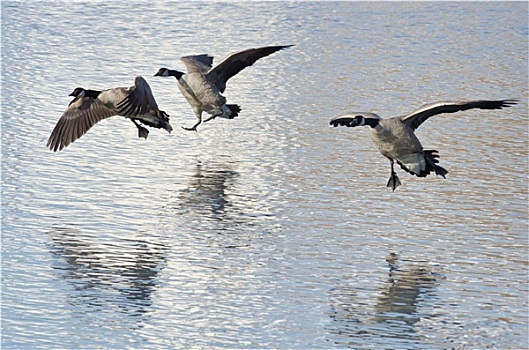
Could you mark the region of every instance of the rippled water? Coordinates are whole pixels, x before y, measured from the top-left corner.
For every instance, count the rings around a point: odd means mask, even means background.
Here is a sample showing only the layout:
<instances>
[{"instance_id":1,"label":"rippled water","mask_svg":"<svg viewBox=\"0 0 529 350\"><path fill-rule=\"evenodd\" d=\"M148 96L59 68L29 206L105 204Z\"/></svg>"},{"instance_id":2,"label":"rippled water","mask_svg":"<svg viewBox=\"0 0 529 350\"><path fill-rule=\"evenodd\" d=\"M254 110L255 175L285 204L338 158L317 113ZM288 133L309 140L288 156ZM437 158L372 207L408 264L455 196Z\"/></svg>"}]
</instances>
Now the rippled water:
<instances>
[{"instance_id":1,"label":"rippled water","mask_svg":"<svg viewBox=\"0 0 529 350\"><path fill-rule=\"evenodd\" d=\"M527 152L527 2L454 3L266 2L260 3L100 2L80 3L2 1L2 347L8 349L49 348L205 348L250 348L519 349L528 347ZM438 149L448 178L414 178L400 171L403 186L393 193L385 189L390 164L373 147L365 129L328 128L329 118L351 110L367 110L387 117L406 113L436 99L520 98L520 105L500 111L475 110L432 118L417 131L426 148ZM69 101L68 94L77 86L100 89L131 85L136 74L147 78L161 107L171 115L174 133L152 129L148 140L138 139L136 127L121 117L105 120L63 151L54 154L44 147L50 132ZM177 127L194 123L192 110L177 90L174 80L151 77L161 66L182 69L178 56L208 52L219 60L234 51L259 45L297 45L261 60L229 81L226 97L244 108L238 119L208 122L193 134Z\"/></svg>"}]
</instances>

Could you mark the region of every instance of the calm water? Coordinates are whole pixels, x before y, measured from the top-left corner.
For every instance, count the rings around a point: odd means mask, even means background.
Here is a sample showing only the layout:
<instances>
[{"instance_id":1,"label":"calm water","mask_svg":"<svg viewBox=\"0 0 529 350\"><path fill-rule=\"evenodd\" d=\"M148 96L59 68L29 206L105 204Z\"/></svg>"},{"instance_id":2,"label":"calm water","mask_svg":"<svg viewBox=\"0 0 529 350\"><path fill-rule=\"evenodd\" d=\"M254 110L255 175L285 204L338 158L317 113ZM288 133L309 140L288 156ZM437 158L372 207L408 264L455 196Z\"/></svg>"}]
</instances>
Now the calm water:
<instances>
[{"instance_id":1,"label":"calm water","mask_svg":"<svg viewBox=\"0 0 529 350\"><path fill-rule=\"evenodd\" d=\"M280 2L255 3L105 2L75 3L2 1L2 347L6 349L59 348L71 349L122 348L210 349L235 348L525 349L528 345L528 218L527 3L330 3ZM351 110L373 111L383 116L399 115L438 99L521 98L520 105L502 111L471 111L432 118L417 131L426 147L440 150L441 165L449 170L447 178L414 178L398 170L404 185L393 193L384 188L390 171L388 162L375 150L365 129L329 129L329 118ZM77 86L99 89L131 85L136 74L147 78L161 107L171 115L174 133L152 129L148 140L138 139L136 127L122 117L105 120L59 154L45 148L48 136L70 99L67 95ZM162 66L181 70L180 55L210 53L218 60L234 51L256 46L297 44L258 62L229 81L226 97L244 108L239 118L209 122L193 134L178 127L195 122L191 108L178 91L174 80L151 77Z\"/></svg>"}]
</instances>

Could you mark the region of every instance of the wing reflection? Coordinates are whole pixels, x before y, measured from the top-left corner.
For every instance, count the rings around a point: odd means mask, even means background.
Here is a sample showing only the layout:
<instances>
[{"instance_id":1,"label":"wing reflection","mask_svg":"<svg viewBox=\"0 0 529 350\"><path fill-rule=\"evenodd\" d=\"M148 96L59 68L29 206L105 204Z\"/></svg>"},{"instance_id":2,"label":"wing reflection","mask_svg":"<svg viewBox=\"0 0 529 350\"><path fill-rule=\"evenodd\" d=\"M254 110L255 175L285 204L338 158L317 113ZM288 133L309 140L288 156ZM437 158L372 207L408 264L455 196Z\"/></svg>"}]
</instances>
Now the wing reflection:
<instances>
[{"instance_id":1,"label":"wing reflection","mask_svg":"<svg viewBox=\"0 0 529 350\"><path fill-rule=\"evenodd\" d=\"M388 344L387 338L391 338L393 342L398 339L409 345L409 342L418 337L414 330L414 324L430 315L421 314L417 309L420 303L434 296L434 291L438 284L438 277L427 264L416 265L417 261L406 268L399 267L399 256L392 252L386 259L389 265L389 279L377 298L373 310L369 306L369 301L362 303L361 290L350 286L338 288L331 290L331 317L334 321L332 326L331 333L340 336L334 343L355 347L364 346L368 344Z\"/></svg>"},{"instance_id":2,"label":"wing reflection","mask_svg":"<svg viewBox=\"0 0 529 350\"><path fill-rule=\"evenodd\" d=\"M117 311L136 316L144 314L152 303L151 296L158 286L157 274L163 269L166 258L168 247L157 240L132 239L101 243L101 237L86 235L76 228L61 227L52 229L48 234L51 240L49 244L51 253L65 260L55 263L54 268L61 271L60 276L69 282L73 289L69 302L74 305L88 307L91 311L113 309L117 307Z\"/></svg>"}]
</instances>

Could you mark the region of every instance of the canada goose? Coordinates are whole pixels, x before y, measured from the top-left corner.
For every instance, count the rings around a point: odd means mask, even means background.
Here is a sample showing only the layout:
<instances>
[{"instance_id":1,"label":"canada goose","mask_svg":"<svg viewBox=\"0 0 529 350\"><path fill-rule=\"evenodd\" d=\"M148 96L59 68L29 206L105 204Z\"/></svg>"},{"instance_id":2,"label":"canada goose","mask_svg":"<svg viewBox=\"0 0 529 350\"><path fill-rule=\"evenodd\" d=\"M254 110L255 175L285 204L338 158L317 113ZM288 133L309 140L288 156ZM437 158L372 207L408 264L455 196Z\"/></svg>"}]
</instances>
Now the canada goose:
<instances>
[{"instance_id":1,"label":"canada goose","mask_svg":"<svg viewBox=\"0 0 529 350\"><path fill-rule=\"evenodd\" d=\"M149 131L138 124L138 121L146 125L156 128L162 128L171 133L172 127L169 123L169 116L163 111L159 110L149 85L142 76L136 76L135 85L130 87L120 87L101 91L85 89L78 87L68 96L75 96L57 123L48 140L47 145L53 151L61 150L82 136L99 121L117 115L131 119L138 129L139 137L147 138Z\"/></svg>"},{"instance_id":2,"label":"canada goose","mask_svg":"<svg viewBox=\"0 0 529 350\"><path fill-rule=\"evenodd\" d=\"M191 105L198 120L196 124L189 128L183 128L186 130L196 131L197 126L201 124L202 120L202 111L212 115L203 122L219 117L230 119L236 117L241 110L240 106L235 104L226 104L226 98L220 94L225 91L227 81L232 77L247 67L252 65L259 59L267 56L279 50L293 46L294 45L274 46L248 49L240 52L233 53L227 57L213 68L213 57L206 54L181 57L181 61L186 65L187 73L182 72L161 67L155 76L174 76L177 80L177 84L179 89L190 105Z\"/></svg>"},{"instance_id":3,"label":"canada goose","mask_svg":"<svg viewBox=\"0 0 529 350\"><path fill-rule=\"evenodd\" d=\"M401 183L394 170L394 162L398 163L402 169L411 174L420 177L425 177L433 171L444 178L448 171L437 165L439 156L436 150L424 150L414 131L425 121L432 116L444 113L453 113L475 108L484 109L500 109L516 104L517 100L499 100L495 101L485 100L463 102L452 102L442 101L423 105L415 111L408 115L384 119L373 113L355 112L334 118L329 123L336 128L338 125L350 127L367 125L371 127L370 132L371 137L382 155L389 159L391 163L391 175L387 185L394 191Z\"/></svg>"}]
</instances>

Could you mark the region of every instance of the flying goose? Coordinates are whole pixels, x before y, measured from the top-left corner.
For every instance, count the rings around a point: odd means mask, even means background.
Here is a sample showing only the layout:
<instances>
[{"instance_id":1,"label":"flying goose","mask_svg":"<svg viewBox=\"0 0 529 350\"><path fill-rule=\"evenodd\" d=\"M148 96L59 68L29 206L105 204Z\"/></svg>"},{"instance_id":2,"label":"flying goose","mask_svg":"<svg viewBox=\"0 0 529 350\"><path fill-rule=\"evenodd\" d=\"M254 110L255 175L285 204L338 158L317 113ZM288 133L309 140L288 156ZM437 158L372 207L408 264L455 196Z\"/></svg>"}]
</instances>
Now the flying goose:
<instances>
[{"instance_id":1,"label":"flying goose","mask_svg":"<svg viewBox=\"0 0 529 350\"><path fill-rule=\"evenodd\" d=\"M373 113L355 112L334 118L329 123L335 127L339 125L349 127L362 126L366 125L370 126L370 136L382 155L389 159L391 163L391 175L387 185L394 191L401 183L394 170L394 162L398 163L402 169L411 174L420 177L425 177L432 172L443 177L449 172L437 164L439 155L436 150L424 150L414 131L429 118L435 115L446 113L453 113L475 108L484 109L500 109L516 104L518 100L477 100L479 101L454 102L442 101L423 105L412 113L407 115L384 119Z\"/></svg>"},{"instance_id":2,"label":"flying goose","mask_svg":"<svg viewBox=\"0 0 529 350\"><path fill-rule=\"evenodd\" d=\"M68 96L75 96L57 123L48 140L47 145L53 151L61 150L82 136L99 121L117 115L131 119L138 129L139 137L147 138L149 131L138 124L138 121L146 125L156 128L162 128L171 133L172 127L169 123L169 116L163 111L159 110L149 85L143 77L137 76L135 80L135 85L130 87L120 87L101 91L85 89L78 87Z\"/></svg>"},{"instance_id":3,"label":"flying goose","mask_svg":"<svg viewBox=\"0 0 529 350\"><path fill-rule=\"evenodd\" d=\"M231 54L213 68L213 57L206 54L187 56L180 58L186 67L187 73L182 72L161 67L155 75L164 77L173 76L177 79L177 84L179 89L188 102L192 107L198 120L195 125L184 130L196 131L197 126L202 123L202 113L205 112L212 115L203 122L206 122L217 117L229 119L236 117L241 110L240 106L235 104L226 104L226 98L221 94L225 91L227 81L232 77L247 67L252 65L259 59L267 56L279 50L293 46L293 45L285 46L273 46L249 49Z\"/></svg>"}]
</instances>

